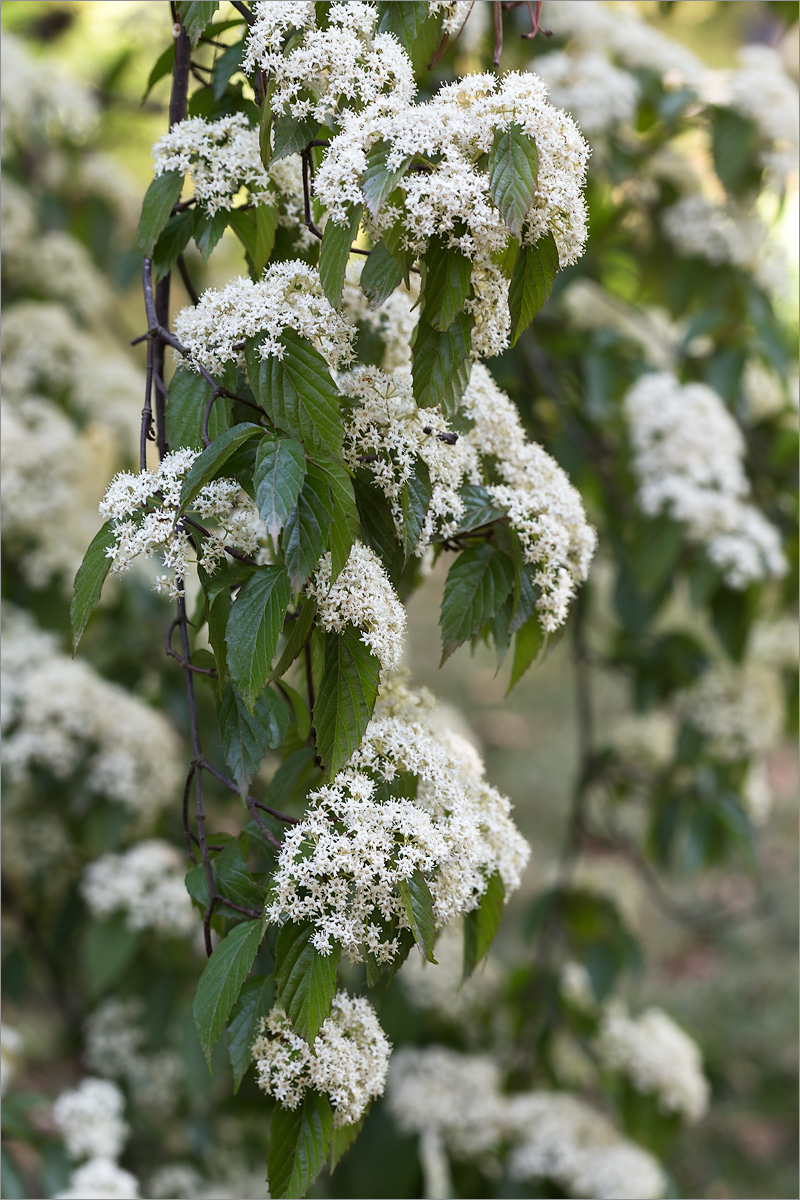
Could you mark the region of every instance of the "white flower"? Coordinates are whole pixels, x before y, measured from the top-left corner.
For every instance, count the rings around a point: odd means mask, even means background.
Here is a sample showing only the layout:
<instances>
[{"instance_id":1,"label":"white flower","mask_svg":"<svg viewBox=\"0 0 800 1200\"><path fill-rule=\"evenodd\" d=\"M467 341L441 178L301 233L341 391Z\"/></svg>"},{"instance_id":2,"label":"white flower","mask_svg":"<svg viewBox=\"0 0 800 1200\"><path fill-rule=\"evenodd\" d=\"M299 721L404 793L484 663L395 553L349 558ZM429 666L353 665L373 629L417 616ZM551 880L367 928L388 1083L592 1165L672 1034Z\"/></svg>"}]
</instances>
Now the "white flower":
<instances>
[{"instance_id":1,"label":"white flower","mask_svg":"<svg viewBox=\"0 0 800 1200\"><path fill-rule=\"evenodd\" d=\"M242 342L259 334L265 335L260 347L261 357L283 357L280 336L288 327L313 343L332 368L350 360L355 328L333 308L323 294L317 270L297 261L271 264L261 281L255 282L240 276L220 290L207 289L200 298L200 304L182 309L175 319L175 333L197 361L213 373L221 371L227 361L245 365Z\"/></svg>"},{"instance_id":2,"label":"white flower","mask_svg":"<svg viewBox=\"0 0 800 1200\"><path fill-rule=\"evenodd\" d=\"M718 204L698 192L683 197L661 213L661 223L666 237L682 256L703 258L715 265L727 263L751 273L757 284L768 293L784 296L790 292L784 254L771 238L761 218L729 200L726 204Z\"/></svg>"},{"instance_id":3,"label":"white flower","mask_svg":"<svg viewBox=\"0 0 800 1200\"><path fill-rule=\"evenodd\" d=\"M711 752L724 761L734 761L751 756L762 757L776 746L783 731L785 715L781 681L776 669L753 659L740 666L721 664L705 672L694 686L681 697L683 715L708 738Z\"/></svg>"},{"instance_id":4,"label":"white flower","mask_svg":"<svg viewBox=\"0 0 800 1200\"><path fill-rule=\"evenodd\" d=\"M669 764L674 757L677 735L676 721L670 713L662 710L656 710L643 714L630 714L617 721L612 729L610 741L621 757L646 770L658 770Z\"/></svg>"},{"instance_id":5,"label":"white flower","mask_svg":"<svg viewBox=\"0 0 800 1200\"><path fill-rule=\"evenodd\" d=\"M633 466L639 482L638 500L643 511L651 517L665 512L686 525L689 539L704 546L710 559L720 567L730 587L743 588L755 580L783 575L787 568L777 530L745 499L750 487L743 468L744 442L740 428L727 411L721 398L706 385L695 383L683 386L670 373L644 374L628 392L623 403L633 449Z\"/></svg>"},{"instance_id":6,"label":"white flower","mask_svg":"<svg viewBox=\"0 0 800 1200\"><path fill-rule=\"evenodd\" d=\"M434 731L426 721L424 698L410 691L395 677L389 677L360 747L334 781L311 794L304 819L285 833L267 913L269 921L310 921L315 925L314 944L321 953L329 953L335 941L351 960L361 961L369 951L380 964L391 961L400 949L399 935L409 924L399 886L419 870L429 885L437 928L477 905L493 872L499 872L507 895L517 888L530 851L510 818L510 802L483 780L483 767L473 748L455 735ZM392 783L411 777L413 800L392 792Z\"/></svg>"},{"instance_id":7,"label":"white flower","mask_svg":"<svg viewBox=\"0 0 800 1200\"><path fill-rule=\"evenodd\" d=\"M120 1153L130 1130L123 1118L124 1097L116 1085L106 1080L87 1077L74 1089L62 1092L53 1105L53 1120L64 1140L68 1154L72 1159L93 1158L115 1159Z\"/></svg>"},{"instance_id":8,"label":"white flower","mask_svg":"<svg viewBox=\"0 0 800 1200\"><path fill-rule=\"evenodd\" d=\"M685 319L673 320L668 310L660 307L628 304L589 278L579 278L565 288L560 295L560 302L571 326L581 331L610 330L638 345L646 364L658 370L671 370L675 368L683 351L683 345L689 322Z\"/></svg>"},{"instance_id":9,"label":"white flower","mask_svg":"<svg viewBox=\"0 0 800 1200\"><path fill-rule=\"evenodd\" d=\"M306 587L306 593L317 600L317 623L325 630L341 633L347 624L351 624L361 631L363 641L380 662L382 669L389 670L399 666L402 656L406 622L405 609L399 601L379 557L368 547L357 541L351 548L347 562L333 583L331 581L332 563L330 551L321 557L315 574Z\"/></svg>"},{"instance_id":10,"label":"white flower","mask_svg":"<svg viewBox=\"0 0 800 1200\"><path fill-rule=\"evenodd\" d=\"M603 1067L625 1075L639 1092L656 1095L660 1109L668 1113L676 1112L689 1122L697 1121L707 1110L709 1098L709 1084L703 1072L701 1055L696 1043L662 1009L649 1008L633 1019L623 1007L610 1007L605 1015L595 1044Z\"/></svg>"},{"instance_id":11,"label":"white flower","mask_svg":"<svg viewBox=\"0 0 800 1200\"><path fill-rule=\"evenodd\" d=\"M475 1013L489 1010L500 989L500 973L492 958L480 966L467 981L462 981L463 956L463 933L460 922L443 929L436 942L435 950L436 964L432 964L418 955L412 954L400 970L399 979L411 1006L422 1011L429 1011L455 1024L468 1021Z\"/></svg>"},{"instance_id":12,"label":"white flower","mask_svg":"<svg viewBox=\"0 0 800 1200\"><path fill-rule=\"evenodd\" d=\"M261 162L258 131L251 128L244 113L235 113L210 123L199 117L187 119L176 124L154 144L153 153L156 178L171 170L190 175L197 202L211 217L220 209L232 209L234 200L242 187L247 188L249 200L254 203L268 201L270 179Z\"/></svg>"},{"instance_id":13,"label":"white flower","mask_svg":"<svg viewBox=\"0 0 800 1200\"><path fill-rule=\"evenodd\" d=\"M138 1182L134 1176L106 1157L95 1157L73 1172L68 1189L57 1193L55 1200L136 1200L140 1195Z\"/></svg>"},{"instance_id":14,"label":"white flower","mask_svg":"<svg viewBox=\"0 0 800 1200\"><path fill-rule=\"evenodd\" d=\"M334 1111L334 1126L338 1128L358 1122L372 1100L383 1093L391 1048L372 1007L365 998L352 996L340 991L333 997L330 1015L323 1023L311 1047L293 1031L290 1020L278 1006L261 1023L261 1032L252 1047L260 1087L287 1108L296 1109L306 1090L311 1088L328 1096Z\"/></svg>"},{"instance_id":15,"label":"white flower","mask_svg":"<svg viewBox=\"0 0 800 1200\"><path fill-rule=\"evenodd\" d=\"M761 44L749 44L738 49L739 66L732 71L723 73L723 86L727 92L726 100L732 109L752 121L757 127L764 144L760 153L762 164L767 167L773 181L779 186L785 186L786 177L797 173L800 135L798 115L798 84L787 75L781 56L774 48Z\"/></svg>"},{"instance_id":16,"label":"white flower","mask_svg":"<svg viewBox=\"0 0 800 1200\"><path fill-rule=\"evenodd\" d=\"M185 448L168 453L154 470L118 473L109 486L99 508L101 517L114 521L114 542L105 553L112 560L111 573L122 574L140 554L148 558L158 551L170 575L156 576L153 589L174 598L184 595L181 584L195 556L195 548L185 523L177 521L183 481L198 456L198 451ZM217 524L204 541L200 564L210 575L224 561L227 544L253 558L260 554L266 531L255 504L242 492L237 480L221 478L204 485L191 503L191 510L204 519L214 518Z\"/></svg>"},{"instance_id":17,"label":"white flower","mask_svg":"<svg viewBox=\"0 0 800 1200\"><path fill-rule=\"evenodd\" d=\"M36 766L44 767L60 780L66 780L80 771L81 791L104 796L146 819L176 797L182 773L179 740L165 716L119 686L102 679L88 664L58 652L56 636L36 628L30 618L7 605L3 620L2 693L3 763L8 779L19 787L28 783Z\"/></svg>"},{"instance_id":18,"label":"white flower","mask_svg":"<svg viewBox=\"0 0 800 1200\"><path fill-rule=\"evenodd\" d=\"M549 87L551 103L568 112L574 117L584 135L591 139L609 132L619 125L633 122L639 99L639 86L633 75L614 66L604 54L593 48L581 53L558 52L537 56L531 65Z\"/></svg>"},{"instance_id":19,"label":"white flower","mask_svg":"<svg viewBox=\"0 0 800 1200\"><path fill-rule=\"evenodd\" d=\"M105 916L122 911L131 930L152 929L162 934L183 936L192 932L196 924L194 913L184 882L185 868L182 855L170 844L158 839L149 839L138 843L123 854L106 854L89 865L85 870L81 886L84 899L94 915Z\"/></svg>"}]
</instances>

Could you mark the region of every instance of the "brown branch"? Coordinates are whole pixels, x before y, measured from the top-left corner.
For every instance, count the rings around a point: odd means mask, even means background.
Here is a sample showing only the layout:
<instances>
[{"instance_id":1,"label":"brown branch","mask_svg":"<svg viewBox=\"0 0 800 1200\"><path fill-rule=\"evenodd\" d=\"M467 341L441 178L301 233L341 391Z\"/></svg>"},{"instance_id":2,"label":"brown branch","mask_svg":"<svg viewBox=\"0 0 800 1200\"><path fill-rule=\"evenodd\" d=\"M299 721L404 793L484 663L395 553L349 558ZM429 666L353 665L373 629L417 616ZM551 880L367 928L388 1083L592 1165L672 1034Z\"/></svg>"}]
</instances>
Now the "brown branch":
<instances>
[{"instance_id":1,"label":"brown branch","mask_svg":"<svg viewBox=\"0 0 800 1200\"><path fill-rule=\"evenodd\" d=\"M290 825L300 824L299 819L274 809L247 795L244 800L251 802L277 820ZM234 781L226 776L204 758L198 765L216 778L232 791L241 795L240 790Z\"/></svg>"},{"instance_id":2,"label":"brown branch","mask_svg":"<svg viewBox=\"0 0 800 1200\"><path fill-rule=\"evenodd\" d=\"M252 25L256 19L253 14L241 0L231 0L232 6L244 17L248 24Z\"/></svg>"},{"instance_id":3,"label":"brown branch","mask_svg":"<svg viewBox=\"0 0 800 1200\"><path fill-rule=\"evenodd\" d=\"M189 275L184 255L180 254L177 259L177 265L181 278L190 300L193 306L199 305L199 296L195 288Z\"/></svg>"},{"instance_id":4,"label":"brown branch","mask_svg":"<svg viewBox=\"0 0 800 1200\"><path fill-rule=\"evenodd\" d=\"M495 39L493 62L494 68L499 68L503 45L502 6L501 0L493 0L494 35Z\"/></svg>"}]
</instances>

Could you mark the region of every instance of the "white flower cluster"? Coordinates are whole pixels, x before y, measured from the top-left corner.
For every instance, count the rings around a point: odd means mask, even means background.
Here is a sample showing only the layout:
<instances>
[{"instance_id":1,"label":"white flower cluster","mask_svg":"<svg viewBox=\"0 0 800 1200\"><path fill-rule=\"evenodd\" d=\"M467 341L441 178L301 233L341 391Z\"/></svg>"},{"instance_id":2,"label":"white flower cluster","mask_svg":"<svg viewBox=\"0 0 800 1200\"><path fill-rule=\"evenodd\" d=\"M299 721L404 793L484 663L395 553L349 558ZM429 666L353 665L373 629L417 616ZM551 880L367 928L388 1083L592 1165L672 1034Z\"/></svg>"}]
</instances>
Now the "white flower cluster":
<instances>
[{"instance_id":1,"label":"white flower cluster","mask_svg":"<svg viewBox=\"0 0 800 1200\"><path fill-rule=\"evenodd\" d=\"M661 213L662 227L667 238L681 256L702 258L715 265L727 263L749 272L764 291L782 296L789 291L784 255L772 240L761 218L731 201L720 204L698 192L686 195Z\"/></svg>"},{"instance_id":2,"label":"white flower cluster","mask_svg":"<svg viewBox=\"0 0 800 1200\"><path fill-rule=\"evenodd\" d=\"M598 138L622 124L633 123L639 99L639 86L633 75L613 65L605 54L595 49L589 49L582 52L571 53L562 51L536 57L531 65L548 86L552 105L567 111L575 119L583 134L591 140Z\"/></svg>"},{"instance_id":3,"label":"white flower cluster","mask_svg":"<svg viewBox=\"0 0 800 1200\"><path fill-rule=\"evenodd\" d=\"M306 593L317 601L316 623L325 630L341 633L348 623L361 630L361 639L379 661L383 670L390 670L399 666L402 657L406 623L406 614L379 558L369 547L357 541L352 547L346 564L332 584L331 580L332 564L330 551L323 555L319 562L316 572L306 587Z\"/></svg>"},{"instance_id":4,"label":"white flower cluster","mask_svg":"<svg viewBox=\"0 0 800 1200\"><path fill-rule=\"evenodd\" d=\"M337 367L351 359L355 328L333 308L323 294L317 270L297 261L272 264L258 283L242 277L232 281L220 290L206 289L198 305L185 308L175 318L175 333L197 361L213 373L221 371L227 361L245 365L243 345L246 339L264 334L260 352L263 358L284 356L280 336L288 327L313 343L332 368Z\"/></svg>"},{"instance_id":5,"label":"white flower cluster","mask_svg":"<svg viewBox=\"0 0 800 1200\"><path fill-rule=\"evenodd\" d=\"M151 929L165 936L185 936L193 932L196 922L191 902L184 884L185 866L182 855L174 846L160 839L146 839L121 854L106 854L88 865L83 876L81 888L84 899L94 916L105 917L117 912L124 913L129 928L134 931Z\"/></svg>"},{"instance_id":6,"label":"white flower cluster","mask_svg":"<svg viewBox=\"0 0 800 1200\"><path fill-rule=\"evenodd\" d=\"M375 239L399 223L405 246L416 255L424 254L432 234L442 235L471 259L474 298L466 303L476 322L472 343L472 357L487 357L501 352L508 344L507 282L492 257L509 241L509 231L491 197L488 174L475 165L480 156L491 151L496 131L515 123L537 142L538 158L537 190L523 230L524 242L533 244L549 231L555 239L562 267L579 259L587 236L585 203L582 190L589 150L571 118L547 102L547 88L535 74L512 72L499 80L492 74L473 75L441 88L428 104L396 106L388 112L376 105L344 118L342 132L333 139L316 177L316 193L333 221L346 224L348 205L362 200L362 178L367 167L367 154L379 141L388 144L387 168L394 171L413 159L422 160L423 170L409 172L399 181L391 203L386 203L374 219L365 216L366 226Z\"/></svg>"},{"instance_id":7,"label":"white flower cluster","mask_svg":"<svg viewBox=\"0 0 800 1200\"><path fill-rule=\"evenodd\" d=\"M114 1161L104 1158L93 1158L75 1170L72 1175L69 1188L56 1194L55 1200L138 1200L140 1194L138 1182L132 1174L118 1166Z\"/></svg>"},{"instance_id":8,"label":"white flower cluster","mask_svg":"<svg viewBox=\"0 0 800 1200\"><path fill-rule=\"evenodd\" d=\"M783 731L785 716L781 680L774 668L755 660L748 660L741 666L721 664L705 672L691 690L682 696L682 711L693 725L709 739L712 752L724 761L734 761L749 757L762 757L776 746Z\"/></svg>"},{"instance_id":9,"label":"white flower cluster","mask_svg":"<svg viewBox=\"0 0 800 1200\"><path fill-rule=\"evenodd\" d=\"M243 66L247 72L257 65L274 80L271 104L274 114L315 120L341 122L351 107L398 105L411 99L416 89L411 61L394 34L376 34L377 8L373 5L352 0L346 3L332 3L328 13L328 27L324 30L316 29L313 5L288 3L276 4L257 0L254 9L256 19L249 33ZM302 41L286 53L281 53L281 39L290 26L302 30Z\"/></svg>"},{"instance_id":10,"label":"white flower cluster","mask_svg":"<svg viewBox=\"0 0 800 1200\"><path fill-rule=\"evenodd\" d=\"M560 38L572 38L578 47L592 51L604 50L632 71L640 69L655 72L660 78L673 84L685 82L697 89L706 71L703 62L684 46L668 37L632 10L622 10L598 0L559 0L546 11L547 26Z\"/></svg>"},{"instance_id":11,"label":"white flower cluster","mask_svg":"<svg viewBox=\"0 0 800 1200\"><path fill-rule=\"evenodd\" d=\"M442 33L452 38L458 35L469 17L474 6L474 0L428 0L429 13L436 14L440 9L443 13Z\"/></svg>"},{"instance_id":12,"label":"white flower cluster","mask_svg":"<svg viewBox=\"0 0 800 1200\"><path fill-rule=\"evenodd\" d=\"M762 162L776 183L784 186L788 176L796 174L798 167L798 149L800 142L800 120L798 114L798 84L787 74L780 54L768 45L750 44L738 50L739 66L727 74L728 102L730 107L755 123L765 144L761 151Z\"/></svg>"},{"instance_id":13,"label":"white flower cluster","mask_svg":"<svg viewBox=\"0 0 800 1200\"><path fill-rule=\"evenodd\" d=\"M0 107L2 111L0 151L5 158L16 141L35 144L38 149L44 149L48 143L68 142L81 143L94 131L99 117L99 105L88 87L68 74L54 70L51 60L45 68L30 56L23 41L6 30L0 49Z\"/></svg>"},{"instance_id":14,"label":"white flower cluster","mask_svg":"<svg viewBox=\"0 0 800 1200\"><path fill-rule=\"evenodd\" d=\"M261 1032L252 1047L260 1087L286 1108L296 1109L309 1087L328 1096L334 1111L334 1126L338 1128L357 1123L373 1099L383 1094L391 1048L372 1007L366 999L340 991L333 997L330 1016L325 1019L311 1047L293 1031L291 1021L277 1005L261 1023Z\"/></svg>"},{"instance_id":15,"label":"white flower cluster","mask_svg":"<svg viewBox=\"0 0 800 1200\"><path fill-rule=\"evenodd\" d=\"M698 344L694 338L684 350L684 341L689 323L687 319L674 320L667 309L655 306L631 305L609 292L595 281L584 277L576 279L563 290L559 297L562 308L571 326L582 331L609 330L638 346L647 365L657 370L675 370L682 353L691 353Z\"/></svg>"},{"instance_id":16,"label":"white flower cluster","mask_svg":"<svg viewBox=\"0 0 800 1200\"><path fill-rule=\"evenodd\" d=\"M559 1185L569 1196L643 1200L662 1196L666 1178L653 1156L621 1136L602 1115L571 1094L551 1092L502 1094L498 1065L488 1056L460 1054L444 1047L430 1046L424 1049L402 1048L393 1056L387 1087L388 1106L402 1131L421 1135L422 1149L433 1134L456 1159L476 1157L510 1142L509 1172L514 1179L548 1178Z\"/></svg>"},{"instance_id":17,"label":"white flower cluster","mask_svg":"<svg viewBox=\"0 0 800 1200\"><path fill-rule=\"evenodd\" d=\"M361 961L368 950L381 964L391 961L398 951L398 932L409 926L399 886L419 869L430 887L437 928L477 905L493 872L500 873L507 896L518 887L530 850L510 818L511 803L483 780L483 764L472 746L457 735L433 730L424 696L409 691L396 677L388 678L360 747L334 781L311 794L304 819L285 834L267 914L269 922L310 920L316 927L312 942L321 953L328 953L336 941L351 960ZM385 786L408 775L416 777L416 798L393 797Z\"/></svg>"},{"instance_id":18,"label":"white flower cluster","mask_svg":"<svg viewBox=\"0 0 800 1200\"><path fill-rule=\"evenodd\" d=\"M53 1105L53 1121L64 1140L67 1152L72 1159L94 1158L115 1159L120 1153L129 1133L129 1128L123 1117L124 1098L118 1087L107 1080L87 1076L75 1089L62 1092Z\"/></svg>"},{"instance_id":19,"label":"white flower cluster","mask_svg":"<svg viewBox=\"0 0 800 1200\"><path fill-rule=\"evenodd\" d=\"M231 209L235 198L242 188L246 188L250 203L269 202L269 177L260 159L258 131L251 128L244 113L234 113L210 123L197 116L177 123L153 147L155 177L174 170L191 177L196 201L210 217L221 209Z\"/></svg>"},{"instance_id":20,"label":"white flower cluster","mask_svg":"<svg viewBox=\"0 0 800 1200\"><path fill-rule=\"evenodd\" d=\"M512 1150L509 1160L509 1173L516 1179L548 1178L554 1181L570 1196L592 1198L596 1200L655 1200L664 1194L666 1180L660 1164L651 1154L619 1134L605 1117L580 1099L570 1094L541 1091L509 1097L507 1120L510 1131L515 1131L520 1143Z\"/></svg>"},{"instance_id":21,"label":"white flower cluster","mask_svg":"<svg viewBox=\"0 0 800 1200\"><path fill-rule=\"evenodd\" d=\"M433 434L449 432L449 424L437 409L419 409L413 399L411 375L399 370L389 373L363 366L345 376L340 383L341 392L354 402L345 424L344 459L353 470L364 465L389 502L398 537L403 537L402 495L404 486L412 476L417 460L422 460L430 477L432 496L414 553L421 558L434 536L449 537L457 528L465 507L458 491L464 482L480 482L482 478L477 451L469 438L461 437L453 446Z\"/></svg>"},{"instance_id":22,"label":"white flower cluster","mask_svg":"<svg viewBox=\"0 0 800 1200\"><path fill-rule=\"evenodd\" d=\"M517 409L506 394L497 387L488 371L476 363L462 401L463 410L475 423L468 436L482 456L495 460L496 473L504 481L487 489L495 502L507 512L511 526L519 534L525 560L536 568L534 581L541 594L536 604L544 631L553 631L564 622L576 585L586 579L596 544L596 532L587 522L580 495L557 462L538 445L526 440Z\"/></svg>"},{"instance_id":23,"label":"white flower cluster","mask_svg":"<svg viewBox=\"0 0 800 1200\"><path fill-rule=\"evenodd\" d=\"M58 652L56 636L38 629L28 617L6 606L3 621L2 696L3 764L8 782L23 790L35 766L44 767L62 781L81 772L82 791L100 795L122 804L144 821L173 798L179 788L182 771L177 737L164 715L120 687L99 677L88 664Z\"/></svg>"},{"instance_id":24,"label":"white flower cluster","mask_svg":"<svg viewBox=\"0 0 800 1200\"><path fill-rule=\"evenodd\" d=\"M741 390L746 409L746 417L749 422L757 423L791 411L793 398L784 378L760 358L752 357L747 360L742 376ZM796 412L791 415L796 419Z\"/></svg>"},{"instance_id":25,"label":"white flower cluster","mask_svg":"<svg viewBox=\"0 0 800 1200\"><path fill-rule=\"evenodd\" d=\"M147 1039L144 1027L144 1004L140 997L123 1000L112 997L101 1004L88 1018L85 1028L84 1058L90 1069L104 1077L124 1081L130 1089L135 1104L152 1115L168 1115L175 1110L182 1073L181 1061L173 1050L162 1047L152 1053L146 1053L145 1046Z\"/></svg>"},{"instance_id":26,"label":"white flower cluster","mask_svg":"<svg viewBox=\"0 0 800 1200\"><path fill-rule=\"evenodd\" d=\"M665 710L658 709L642 714L630 714L617 721L611 732L610 742L620 756L645 770L658 770L668 765L674 758L677 736L677 728L674 716Z\"/></svg>"},{"instance_id":27,"label":"white flower cluster","mask_svg":"<svg viewBox=\"0 0 800 1200\"><path fill-rule=\"evenodd\" d=\"M408 290L403 283L375 310L371 309L360 284L365 260L351 256L346 272L342 302L343 311L351 322L363 324L370 333L376 334L384 345L384 352L379 366L385 372L390 373L396 370L410 371L412 364L411 344L418 317L417 306L419 295L419 275L411 275Z\"/></svg>"},{"instance_id":28,"label":"white flower cluster","mask_svg":"<svg viewBox=\"0 0 800 1200\"><path fill-rule=\"evenodd\" d=\"M109 486L99 508L102 518L114 521L114 542L105 553L112 560L111 573L122 574L140 554L148 558L159 552L170 575L156 575L154 590L174 598L184 595L183 580L197 553L187 528L176 520L183 481L200 453L186 448L167 453L155 470L117 473ZM199 563L210 574L224 561L227 544L252 557L259 555L265 537L265 527L252 500L243 493L238 482L230 478L220 478L203 486L190 507L202 519L213 518L217 524L205 539Z\"/></svg>"},{"instance_id":29,"label":"white flower cluster","mask_svg":"<svg viewBox=\"0 0 800 1200\"><path fill-rule=\"evenodd\" d=\"M642 375L623 400L633 451L633 468L639 483L638 497L642 510L651 517L665 512L686 525L689 538L704 547L709 558L721 569L730 587L743 588L753 581L783 575L787 568L777 529L746 499L750 486L743 468L744 441L740 430L719 396L706 385L695 383L682 386L674 375L664 373Z\"/></svg>"},{"instance_id":30,"label":"white flower cluster","mask_svg":"<svg viewBox=\"0 0 800 1200\"><path fill-rule=\"evenodd\" d=\"M689 1122L698 1121L708 1109L709 1085L703 1072L701 1055L697 1044L661 1009L651 1007L633 1019L623 1007L608 1006L595 1044L602 1065L607 1069L624 1075L638 1092L656 1095L660 1109L668 1113L676 1113Z\"/></svg>"},{"instance_id":31,"label":"white flower cluster","mask_svg":"<svg viewBox=\"0 0 800 1200\"><path fill-rule=\"evenodd\" d=\"M115 433L124 449L132 448L137 444L143 391L143 378L127 356L109 351L108 338L86 332L62 305L48 302L20 301L4 309L0 343L3 365L3 404L16 404L31 395L47 395L60 402L79 420L101 423Z\"/></svg>"},{"instance_id":32,"label":"white flower cluster","mask_svg":"<svg viewBox=\"0 0 800 1200\"><path fill-rule=\"evenodd\" d=\"M461 1025L469 1021L474 1014L489 1010L500 989L500 977L495 961L491 958L462 983L463 949L463 934L460 923L444 928L435 943L436 965L429 963L419 955L411 955L401 969L399 979L412 1007L421 1011L434 1013L451 1022Z\"/></svg>"}]
</instances>

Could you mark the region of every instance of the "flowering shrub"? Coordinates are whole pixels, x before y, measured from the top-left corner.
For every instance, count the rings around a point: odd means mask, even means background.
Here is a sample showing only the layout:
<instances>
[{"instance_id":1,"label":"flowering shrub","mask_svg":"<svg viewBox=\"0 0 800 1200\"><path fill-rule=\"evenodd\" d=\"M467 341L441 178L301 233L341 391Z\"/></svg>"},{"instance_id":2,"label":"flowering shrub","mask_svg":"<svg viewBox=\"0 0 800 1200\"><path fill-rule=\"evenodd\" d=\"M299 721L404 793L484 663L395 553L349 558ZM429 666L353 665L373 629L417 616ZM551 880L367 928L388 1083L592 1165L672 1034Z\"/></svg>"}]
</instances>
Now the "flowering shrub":
<instances>
[{"instance_id":1,"label":"flowering shrub","mask_svg":"<svg viewBox=\"0 0 800 1200\"><path fill-rule=\"evenodd\" d=\"M673 1135L704 1116L712 1097L700 1046L666 1012L615 996L643 963L634 910L603 882L597 854L630 865L662 895L659 877L751 856L771 802L764 761L786 730L797 554L791 448L795 425L784 265L765 216L796 165L795 89L767 47L750 47L731 70L712 70L636 15L594 2L493 7L496 68L454 75L454 61L487 68L486 3L253 3L175 5L173 38L149 80L170 79L169 128L158 136L136 236L143 260L145 373L108 349L114 315L97 248L46 224L58 203L69 214L81 187L126 226L126 205L84 145L98 113L88 93L56 101L17 42L3 88L3 218L13 232L4 261L4 474L11 584L4 620L5 872L24 926L52 934L29 900L40 887L87 982L77 1001L66 996L58 949L40 951L85 1068L82 1083L62 1089L41 1130L21 1103L12 1135L34 1146L48 1196L262 1195L265 1155L270 1196L367 1194L358 1166L372 1137L402 1138L408 1195L663 1196ZM465 645L491 647L512 688L565 631L571 639L578 692L574 798L560 862L523 890L531 849L457 718L407 675L407 601L434 571L444 579L439 618L443 662ZM634 712L608 730L596 723L590 683L599 665L627 683ZM530 945L511 972L485 961L510 898ZM71 660L44 597L75 571ZM2 1048L13 1075L26 1046L10 1028ZM216 286L194 287L213 254ZM179 277L190 303L173 304ZM236 1165L217 1166L230 1143Z\"/></svg>"}]
</instances>

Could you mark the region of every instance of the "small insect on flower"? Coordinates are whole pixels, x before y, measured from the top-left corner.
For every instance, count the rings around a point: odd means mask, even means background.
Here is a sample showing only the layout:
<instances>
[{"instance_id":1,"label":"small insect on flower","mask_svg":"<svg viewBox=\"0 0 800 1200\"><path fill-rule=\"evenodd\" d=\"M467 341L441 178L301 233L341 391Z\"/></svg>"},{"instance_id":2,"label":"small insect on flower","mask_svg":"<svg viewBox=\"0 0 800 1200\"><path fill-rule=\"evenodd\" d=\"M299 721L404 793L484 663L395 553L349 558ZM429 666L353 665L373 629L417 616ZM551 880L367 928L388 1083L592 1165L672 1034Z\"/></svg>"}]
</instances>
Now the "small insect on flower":
<instances>
[{"instance_id":1,"label":"small insect on flower","mask_svg":"<svg viewBox=\"0 0 800 1200\"><path fill-rule=\"evenodd\" d=\"M423 427L423 432L427 435L433 434L439 440L449 445L455 445L458 440L459 433L447 431L436 431L431 426L427 425Z\"/></svg>"}]
</instances>

